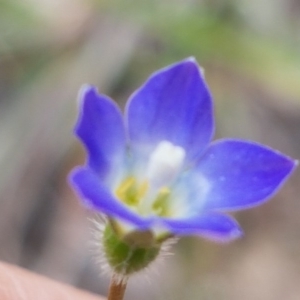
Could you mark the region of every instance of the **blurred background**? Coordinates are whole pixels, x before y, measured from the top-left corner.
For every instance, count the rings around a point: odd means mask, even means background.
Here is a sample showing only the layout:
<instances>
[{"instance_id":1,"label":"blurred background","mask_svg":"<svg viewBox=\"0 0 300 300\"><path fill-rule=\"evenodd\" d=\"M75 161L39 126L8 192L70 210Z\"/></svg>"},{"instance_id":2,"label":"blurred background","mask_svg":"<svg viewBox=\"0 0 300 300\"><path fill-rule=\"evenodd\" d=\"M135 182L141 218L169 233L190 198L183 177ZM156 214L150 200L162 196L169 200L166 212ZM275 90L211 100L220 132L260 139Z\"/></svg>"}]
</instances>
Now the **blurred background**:
<instances>
[{"instance_id":1,"label":"blurred background","mask_svg":"<svg viewBox=\"0 0 300 300\"><path fill-rule=\"evenodd\" d=\"M138 0L0 0L0 259L32 270L58 280L105 295L110 280L101 274L95 258L97 252L92 244L91 222L92 214L84 209L66 182L67 175L71 168L83 162L85 153L71 132L77 116L76 98L82 83L96 84L101 92L108 94L123 106L129 95L155 70L189 56L194 56L205 69L206 77L214 96L218 138L227 136L254 140L268 145L296 158L300 158L300 0L227 0ZM183 238L173 249L174 254L144 276L138 276L130 281L126 299L152 299L277 300L300 299L300 174L299 169L276 197L263 206L236 215L246 233L243 238L230 244L220 245L196 238Z\"/></svg>"}]
</instances>

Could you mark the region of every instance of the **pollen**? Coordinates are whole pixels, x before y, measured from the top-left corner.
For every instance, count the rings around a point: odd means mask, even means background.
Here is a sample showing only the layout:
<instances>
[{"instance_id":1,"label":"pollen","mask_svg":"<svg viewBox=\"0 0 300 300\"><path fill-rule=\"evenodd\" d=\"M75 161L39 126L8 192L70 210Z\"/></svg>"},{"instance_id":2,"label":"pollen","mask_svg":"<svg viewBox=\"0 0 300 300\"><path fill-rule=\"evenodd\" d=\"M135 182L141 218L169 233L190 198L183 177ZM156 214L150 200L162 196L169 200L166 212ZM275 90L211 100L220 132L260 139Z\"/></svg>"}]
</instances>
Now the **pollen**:
<instances>
[{"instance_id":1,"label":"pollen","mask_svg":"<svg viewBox=\"0 0 300 300\"><path fill-rule=\"evenodd\" d=\"M153 205L152 207L156 215L160 216L165 217L169 215L169 201L171 194L170 188L164 187L160 189L155 200L154 199Z\"/></svg>"},{"instance_id":2,"label":"pollen","mask_svg":"<svg viewBox=\"0 0 300 300\"><path fill-rule=\"evenodd\" d=\"M139 205L140 201L144 198L147 193L148 189L148 184L146 180L141 183L138 182L135 177L131 176L129 176L123 180L119 186L116 190L116 194L117 198L126 204L130 206L134 206L135 207Z\"/></svg>"}]
</instances>

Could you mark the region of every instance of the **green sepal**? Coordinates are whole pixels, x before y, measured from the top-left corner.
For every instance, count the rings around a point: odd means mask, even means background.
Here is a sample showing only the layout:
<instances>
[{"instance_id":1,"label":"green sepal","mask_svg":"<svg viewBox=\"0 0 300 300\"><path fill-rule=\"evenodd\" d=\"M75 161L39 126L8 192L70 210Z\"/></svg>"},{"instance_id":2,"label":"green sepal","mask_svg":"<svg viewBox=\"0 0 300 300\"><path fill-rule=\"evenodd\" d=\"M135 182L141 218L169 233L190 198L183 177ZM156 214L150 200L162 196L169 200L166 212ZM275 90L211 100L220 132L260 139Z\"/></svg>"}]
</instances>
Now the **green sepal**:
<instances>
[{"instance_id":1,"label":"green sepal","mask_svg":"<svg viewBox=\"0 0 300 300\"><path fill-rule=\"evenodd\" d=\"M160 244L154 245L141 246L136 243L132 243L132 239L127 239L129 238L119 236L111 226L108 222L104 231L103 238L103 246L106 257L109 264L113 271L120 274L125 275L129 275L133 273L137 272L145 268L158 256L160 249ZM144 233L147 235L150 233L146 232ZM139 236L141 232L138 233L137 236Z\"/></svg>"}]
</instances>

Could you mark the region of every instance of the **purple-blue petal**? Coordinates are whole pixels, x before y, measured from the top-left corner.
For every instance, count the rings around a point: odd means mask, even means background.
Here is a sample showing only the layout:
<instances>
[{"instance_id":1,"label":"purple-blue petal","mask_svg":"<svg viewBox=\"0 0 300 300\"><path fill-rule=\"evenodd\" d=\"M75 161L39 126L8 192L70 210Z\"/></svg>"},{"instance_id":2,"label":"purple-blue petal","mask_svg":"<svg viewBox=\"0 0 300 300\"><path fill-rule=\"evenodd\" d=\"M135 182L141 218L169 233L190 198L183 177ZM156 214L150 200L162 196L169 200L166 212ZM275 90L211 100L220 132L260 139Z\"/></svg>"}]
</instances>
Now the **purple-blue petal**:
<instances>
[{"instance_id":1,"label":"purple-blue petal","mask_svg":"<svg viewBox=\"0 0 300 300\"><path fill-rule=\"evenodd\" d=\"M125 132L122 115L117 105L112 100L105 96L97 93L96 87L85 87L82 91L80 97L80 109L78 121L75 130L77 136L81 139L88 151L88 165L99 175L102 180L106 180L109 175L116 176L115 172L119 171L122 164L126 141Z\"/></svg>"},{"instance_id":2,"label":"purple-blue petal","mask_svg":"<svg viewBox=\"0 0 300 300\"><path fill-rule=\"evenodd\" d=\"M202 199L199 199L199 205L202 210L233 210L247 208L257 205L271 197L283 184L296 166L296 162L279 152L258 144L250 142L234 140L222 140L216 142L211 145L200 160L196 168L196 173L202 180L205 190L202 194Z\"/></svg>"},{"instance_id":3,"label":"purple-blue petal","mask_svg":"<svg viewBox=\"0 0 300 300\"><path fill-rule=\"evenodd\" d=\"M160 141L165 140L169 141L175 145L183 147L186 151L188 161L194 161L199 157L210 141L214 132L212 105L211 95L205 82L198 65L192 57L176 64L172 65L157 72L152 75L141 88L136 91L129 100L126 112L127 122L130 140L134 149L141 153L149 153Z\"/></svg>"},{"instance_id":4,"label":"purple-blue petal","mask_svg":"<svg viewBox=\"0 0 300 300\"><path fill-rule=\"evenodd\" d=\"M118 218L135 225L138 229L142 230L147 229L151 222L150 220L136 214L114 197L110 190L103 184L95 172L87 168L82 167L78 167L71 172L70 177L70 181L72 185L79 195L83 201L85 205L98 211L110 217L114 218Z\"/></svg>"},{"instance_id":5,"label":"purple-blue petal","mask_svg":"<svg viewBox=\"0 0 300 300\"><path fill-rule=\"evenodd\" d=\"M241 236L242 232L237 222L232 218L228 216L221 214L212 212L210 213L205 213L185 219L163 219L163 222L166 227L171 232L175 235L199 235L215 241L222 241L224 242L232 240Z\"/></svg>"}]
</instances>

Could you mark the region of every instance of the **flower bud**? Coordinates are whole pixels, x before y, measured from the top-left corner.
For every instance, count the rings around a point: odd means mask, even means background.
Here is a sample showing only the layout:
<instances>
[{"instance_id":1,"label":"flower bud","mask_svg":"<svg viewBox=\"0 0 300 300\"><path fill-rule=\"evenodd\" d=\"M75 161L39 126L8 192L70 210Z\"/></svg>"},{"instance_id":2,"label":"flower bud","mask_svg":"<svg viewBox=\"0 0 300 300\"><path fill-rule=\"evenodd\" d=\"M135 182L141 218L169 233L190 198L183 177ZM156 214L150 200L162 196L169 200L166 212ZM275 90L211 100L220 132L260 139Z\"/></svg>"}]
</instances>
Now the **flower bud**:
<instances>
[{"instance_id":1,"label":"flower bud","mask_svg":"<svg viewBox=\"0 0 300 300\"><path fill-rule=\"evenodd\" d=\"M119 236L114 230L108 222L104 231L103 236L103 247L107 261L110 266L114 272L120 274L125 275L129 275L133 273L137 272L147 267L158 255L160 251L160 244L156 244L148 241L153 241L152 233L148 231L144 231L134 232L124 236Z\"/></svg>"}]
</instances>

